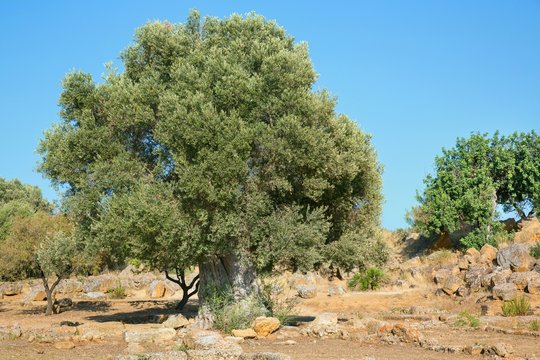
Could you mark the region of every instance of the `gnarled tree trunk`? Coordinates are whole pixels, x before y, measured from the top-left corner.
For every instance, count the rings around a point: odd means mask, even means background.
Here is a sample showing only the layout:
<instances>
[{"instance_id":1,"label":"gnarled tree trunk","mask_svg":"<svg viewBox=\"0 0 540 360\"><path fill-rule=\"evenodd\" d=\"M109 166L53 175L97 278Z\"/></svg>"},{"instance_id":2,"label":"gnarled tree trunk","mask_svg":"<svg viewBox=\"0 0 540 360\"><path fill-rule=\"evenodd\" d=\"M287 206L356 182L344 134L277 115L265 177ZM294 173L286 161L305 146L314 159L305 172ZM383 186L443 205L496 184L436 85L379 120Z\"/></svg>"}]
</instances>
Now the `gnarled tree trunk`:
<instances>
[{"instance_id":1,"label":"gnarled tree trunk","mask_svg":"<svg viewBox=\"0 0 540 360\"><path fill-rule=\"evenodd\" d=\"M214 256L199 264L199 272L200 280L198 297L200 306L198 319L200 327L207 328L212 327L213 321L213 316L210 308L206 300L211 296L213 292L231 292L236 302L241 302L248 299L253 295L258 293L259 289L256 280L256 272L254 266L248 259L240 258L237 253L232 252L222 256Z\"/></svg>"}]
</instances>

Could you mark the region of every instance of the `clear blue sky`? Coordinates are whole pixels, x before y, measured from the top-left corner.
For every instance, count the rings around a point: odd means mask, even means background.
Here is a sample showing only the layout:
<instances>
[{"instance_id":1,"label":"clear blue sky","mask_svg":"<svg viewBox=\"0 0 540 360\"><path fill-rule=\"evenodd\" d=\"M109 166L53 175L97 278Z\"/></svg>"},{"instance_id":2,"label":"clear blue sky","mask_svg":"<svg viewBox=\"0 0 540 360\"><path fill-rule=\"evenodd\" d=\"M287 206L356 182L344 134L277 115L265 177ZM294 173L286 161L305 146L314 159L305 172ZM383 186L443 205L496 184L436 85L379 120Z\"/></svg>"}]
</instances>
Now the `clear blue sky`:
<instances>
[{"instance_id":1,"label":"clear blue sky","mask_svg":"<svg viewBox=\"0 0 540 360\"><path fill-rule=\"evenodd\" d=\"M499 128L502 132L540 130L540 0L509 1L431 1L258 1L234 0L220 1L144 0L84 1L1 0L0 9L0 175L40 186L47 198L56 199L55 191L35 170L38 158L34 151L43 131L58 119L57 100L61 89L60 82L65 73L73 69L85 70L98 78L104 71L103 64L109 61L118 62L118 53L131 42L134 29L150 20L184 21L190 8L197 8L202 14L221 17L236 13L256 12L276 21L299 41L308 41L315 68L320 75L317 86L328 90L338 97L338 110L356 120L361 127L372 135L381 162L384 166L384 189L385 201L383 225L391 229L404 226L404 212L414 204L416 189L422 188L422 178L433 169L433 159L443 146L450 147L458 136L465 136L474 131L491 132Z\"/></svg>"}]
</instances>

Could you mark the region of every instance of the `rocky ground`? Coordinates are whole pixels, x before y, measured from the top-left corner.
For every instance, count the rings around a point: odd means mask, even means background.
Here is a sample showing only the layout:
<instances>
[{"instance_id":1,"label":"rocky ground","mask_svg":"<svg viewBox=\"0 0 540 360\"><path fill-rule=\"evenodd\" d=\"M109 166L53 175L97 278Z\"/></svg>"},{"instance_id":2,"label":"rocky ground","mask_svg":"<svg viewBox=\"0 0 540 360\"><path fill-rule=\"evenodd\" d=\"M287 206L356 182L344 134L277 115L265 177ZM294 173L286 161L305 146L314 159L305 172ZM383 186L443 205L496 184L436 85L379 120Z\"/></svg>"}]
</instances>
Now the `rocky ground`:
<instances>
[{"instance_id":1,"label":"rocky ground","mask_svg":"<svg viewBox=\"0 0 540 360\"><path fill-rule=\"evenodd\" d=\"M194 323L197 310L194 298L180 315L173 308L180 295L176 287L156 274L142 272L132 267L120 273L114 273L83 279L71 279L62 283L57 298L68 297L74 301L59 314L49 317L42 314L45 304L38 282L0 284L0 359L304 359L534 359L540 355L540 262L530 256L528 251L540 233L527 227L530 236L524 237L521 231L516 237L516 242L495 248L486 246L479 251L471 249L466 252L437 251L425 256L397 255L390 264L386 282L379 290L366 292L348 290L345 281L318 274L284 274L270 280L285 298L297 299L291 326L282 325L272 318L260 318L248 329L237 329L230 334L198 329ZM503 301L525 297L531 306L527 315L513 317L502 316ZM120 285L126 288L127 298L119 300L112 299L110 290Z\"/></svg>"}]
</instances>

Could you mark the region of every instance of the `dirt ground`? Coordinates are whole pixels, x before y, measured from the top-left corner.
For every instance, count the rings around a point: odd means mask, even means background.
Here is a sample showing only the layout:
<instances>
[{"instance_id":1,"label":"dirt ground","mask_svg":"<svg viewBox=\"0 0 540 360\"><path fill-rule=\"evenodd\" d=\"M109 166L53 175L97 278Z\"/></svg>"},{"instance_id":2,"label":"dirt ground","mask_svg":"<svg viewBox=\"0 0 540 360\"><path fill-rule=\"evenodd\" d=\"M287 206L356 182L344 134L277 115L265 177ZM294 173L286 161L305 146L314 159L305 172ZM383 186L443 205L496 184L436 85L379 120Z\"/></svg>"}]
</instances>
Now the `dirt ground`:
<instances>
[{"instance_id":1,"label":"dirt ground","mask_svg":"<svg viewBox=\"0 0 540 360\"><path fill-rule=\"evenodd\" d=\"M174 313L174 303L170 301L124 300L101 302L79 302L71 309L60 314L47 317L42 314L44 303L37 303L23 308L18 300L0 300L0 327L12 327L18 323L23 330L32 329L36 335L31 343L25 338L14 338L0 341L0 359L112 359L124 352L127 346L122 337L123 331L156 327L160 316ZM513 347L515 355L523 357L534 354L540 357L540 337L529 331L524 335L502 333L496 329L529 330L529 324L536 318L540 319L540 298L531 298L531 304L535 315L522 318L504 318L496 315L480 317L482 327L475 329L465 326L456 326L451 323L438 321L439 314L449 317L465 310L475 314L480 314L480 305L476 301L482 294L464 301L445 297L436 297L427 289L418 288L399 291L351 292L339 297L330 297L320 294L312 299L303 300L296 309L298 314L307 320L322 312L336 312L343 321L353 318L371 317L391 322L402 322L419 329L423 336L434 339L444 346L506 343ZM245 341L242 345L245 351L253 352L268 351L286 353L293 359L305 360L312 359L459 359L481 357L462 354L440 353L424 349L412 344L387 345L353 336L346 340L334 339L318 339L295 335L292 345L286 343L278 331L265 339ZM56 349L54 340L47 339L46 334L52 327L73 334L72 340L75 346L71 349ZM145 350L154 351L177 350L173 344L144 344ZM196 307L194 301L183 313L189 318L196 315ZM410 316L411 307L430 310L424 315ZM494 302L489 305L494 309L500 308L500 304ZM83 335L89 333L95 334L90 340ZM484 325L493 326L487 332ZM64 326L68 320L73 326Z\"/></svg>"}]
</instances>

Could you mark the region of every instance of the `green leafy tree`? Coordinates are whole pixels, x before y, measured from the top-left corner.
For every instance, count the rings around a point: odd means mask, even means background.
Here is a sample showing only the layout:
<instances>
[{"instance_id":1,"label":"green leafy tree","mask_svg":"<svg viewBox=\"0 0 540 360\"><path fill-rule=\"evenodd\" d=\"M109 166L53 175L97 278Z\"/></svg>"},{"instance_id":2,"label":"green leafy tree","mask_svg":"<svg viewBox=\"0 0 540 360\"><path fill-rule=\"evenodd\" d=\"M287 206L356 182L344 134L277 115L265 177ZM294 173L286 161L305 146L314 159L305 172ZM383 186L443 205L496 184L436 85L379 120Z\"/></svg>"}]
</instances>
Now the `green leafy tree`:
<instances>
[{"instance_id":1,"label":"green leafy tree","mask_svg":"<svg viewBox=\"0 0 540 360\"><path fill-rule=\"evenodd\" d=\"M88 74L73 72L65 77L60 101L62 121L47 132L39 147L43 159L39 169L66 192L64 205L76 222L78 235L88 248L104 247L118 258L134 253L161 270L180 269L197 264L200 272L200 298L203 303L210 289L230 287L236 299L246 298L257 289L255 280L256 268L263 270L280 265L306 269L328 261L326 248L354 234L371 237L379 223L381 207L381 170L369 137L345 116L334 113L335 101L326 91L313 92L316 77L305 43L297 43L278 25L254 14L245 17L234 15L226 19L208 18L201 21L198 13L193 11L185 24L150 23L137 30L134 44L121 53L125 71L120 74L111 68L101 84L96 84Z\"/></svg>"},{"instance_id":2,"label":"green leafy tree","mask_svg":"<svg viewBox=\"0 0 540 360\"><path fill-rule=\"evenodd\" d=\"M443 154L435 159L435 176L430 175L424 180L425 188L423 194L418 196L419 206L413 210L410 216L416 228L425 233L432 234L448 233L471 226L473 230L461 242L466 246L480 247L486 242L495 244L500 228L494 223L498 216L497 205L502 206L506 212L515 211L522 220L534 215L539 205L538 196L540 189L540 137L532 130L530 133L514 133L508 136L501 136L498 132L491 137L486 134L473 133L469 138L458 138L455 147L443 150Z\"/></svg>"},{"instance_id":3,"label":"green leafy tree","mask_svg":"<svg viewBox=\"0 0 540 360\"><path fill-rule=\"evenodd\" d=\"M47 316L53 313L54 291L61 280L69 276L74 269L77 257L74 239L72 235L73 227L64 215L53 215L41 211L31 216L14 218L9 234L1 245L0 260L0 277L9 280L17 280L32 277L38 277L42 279L48 302L46 312ZM48 282L53 276L57 278L52 283Z\"/></svg>"},{"instance_id":4,"label":"green leafy tree","mask_svg":"<svg viewBox=\"0 0 540 360\"><path fill-rule=\"evenodd\" d=\"M19 216L29 216L39 210L48 211L52 210L51 205L42 197L41 192L38 187L24 184L17 179L9 181L0 177L0 243L7 236L13 219Z\"/></svg>"}]
</instances>

